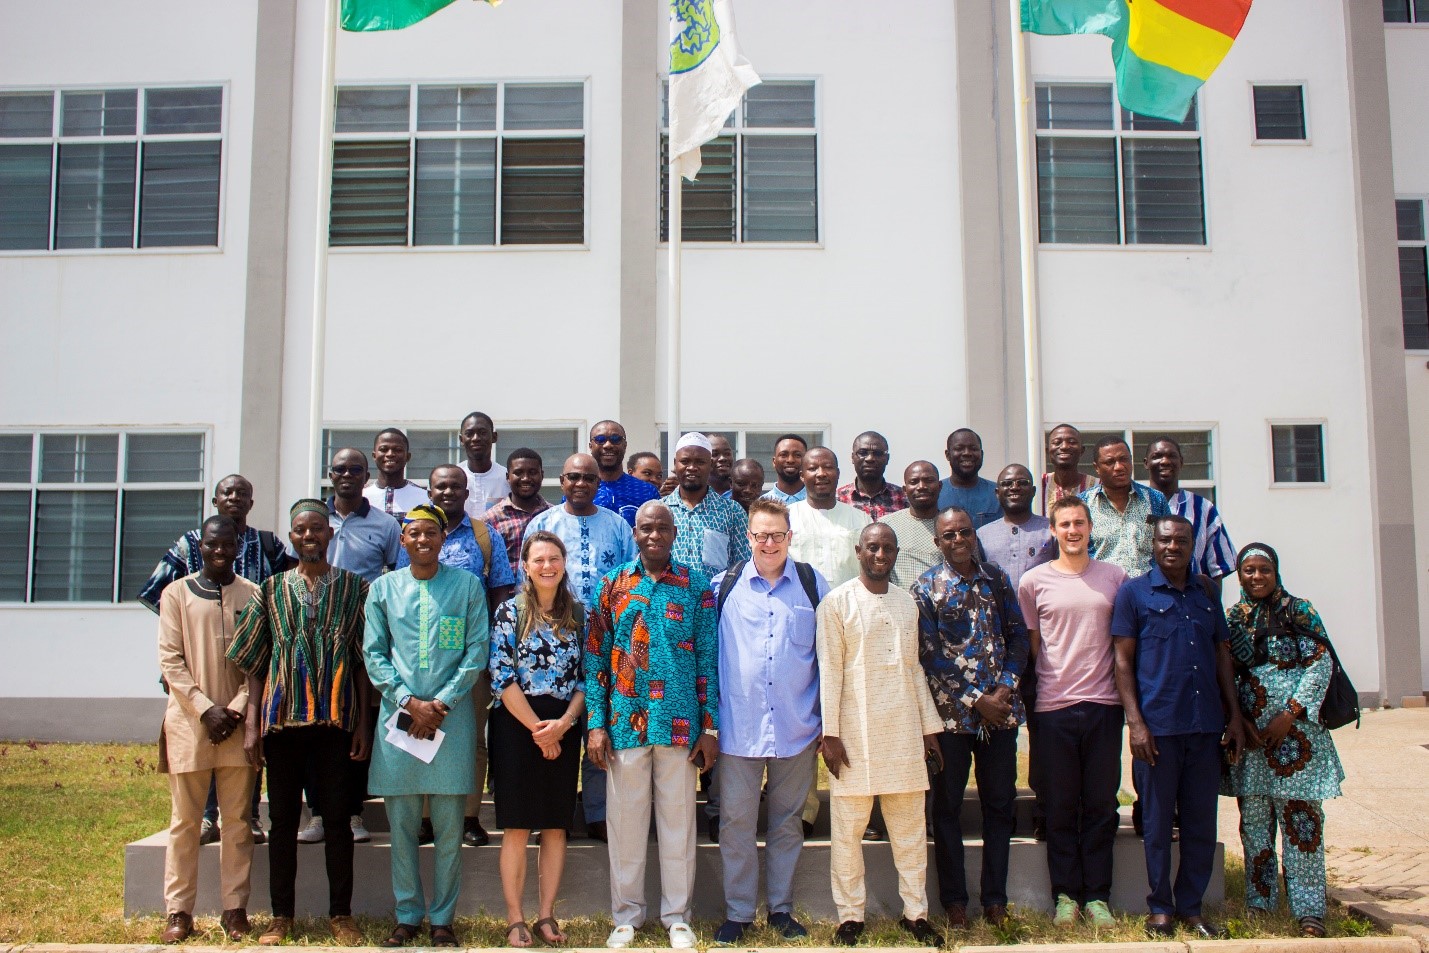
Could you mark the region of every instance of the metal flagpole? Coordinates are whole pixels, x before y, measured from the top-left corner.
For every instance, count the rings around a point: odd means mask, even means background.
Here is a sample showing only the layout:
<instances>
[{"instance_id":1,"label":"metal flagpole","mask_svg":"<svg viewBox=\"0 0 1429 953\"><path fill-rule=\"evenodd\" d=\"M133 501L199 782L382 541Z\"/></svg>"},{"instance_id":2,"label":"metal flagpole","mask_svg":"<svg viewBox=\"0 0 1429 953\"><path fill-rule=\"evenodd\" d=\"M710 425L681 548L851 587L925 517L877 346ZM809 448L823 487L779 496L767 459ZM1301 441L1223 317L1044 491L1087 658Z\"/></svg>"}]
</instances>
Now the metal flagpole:
<instances>
[{"instance_id":1,"label":"metal flagpole","mask_svg":"<svg viewBox=\"0 0 1429 953\"><path fill-rule=\"evenodd\" d=\"M681 290L682 198L682 183L673 154L667 168L668 188L668 287L666 353L667 375L667 465L673 462L674 447L680 436Z\"/></svg>"},{"instance_id":2,"label":"metal flagpole","mask_svg":"<svg viewBox=\"0 0 1429 953\"><path fill-rule=\"evenodd\" d=\"M1026 41L1021 24L1021 0L1009 0L1011 30L1012 60L1014 79L1014 104L1019 218L1020 258L1028 466L1035 477L1044 470L1042 459L1043 449L1040 356L1040 331L1035 226L1033 207L1033 168L1029 127L1029 91Z\"/></svg>"},{"instance_id":3,"label":"metal flagpole","mask_svg":"<svg viewBox=\"0 0 1429 953\"><path fill-rule=\"evenodd\" d=\"M339 0L325 0L324 27L316 189L317 193L314 227L314 266L313 278L309 421L307 473L307 493L318 493L322 469L322 444L329 230L335 98L335 53Z\"/></svg>"}]
</instances>

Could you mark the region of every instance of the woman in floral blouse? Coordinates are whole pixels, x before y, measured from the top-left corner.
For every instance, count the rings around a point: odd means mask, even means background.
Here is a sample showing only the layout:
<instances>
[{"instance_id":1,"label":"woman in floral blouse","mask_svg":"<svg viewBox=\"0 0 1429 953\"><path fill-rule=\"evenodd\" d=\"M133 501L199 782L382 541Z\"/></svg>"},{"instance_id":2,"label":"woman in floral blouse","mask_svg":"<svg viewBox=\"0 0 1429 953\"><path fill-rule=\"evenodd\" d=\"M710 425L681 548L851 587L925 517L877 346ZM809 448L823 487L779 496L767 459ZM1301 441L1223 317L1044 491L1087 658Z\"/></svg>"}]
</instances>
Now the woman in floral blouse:
<instances>
[{"instance_id":1,"label":"woman in floral blouse","mask_svg":"<svg viewBox=\"0 0 1429 953\"><path fill-rule=\"evenodd\" d=\"M1288 594L1280 583L1278 556L1268 545L1254 543L1242 549L1236 562L1243 596L1227 613L1240 704L1247 720L1255 725L1252 742L1257 748L1230 767L1225 792L1237 796L1240 809L1248 911L1252 915L1273 910L1278 904L1279 876L1275 840L1279 826L1287 895L1292 914L1299 919L1302 935L1323 937L1326 900L1323 799L1339 796L1344 773L1329 731L1320 724L1319 713L1333 670L1324 624L1310 602Z\"/></svg>"},{"instance_id":2,"label":"woman in floral blouse","mask_svg":"<svg viewBox=\"0 0 1429 953\"><path fill-rule=\"evenodd\" d=\"M542 941L551 946L567 941L552 913L564 867L566 836L574 812L582 735L575 727L583 716L585 695L582 650L586 632L585 612L567 583L565 546L556 535L539 530L526 536L520 553L526 579L520 590L497 609L493 624L489 668L492 676L493 708L490 724L490 746L494 775L494 796L497 825L504 829L500 865L508 922L508 946L532 947L531 928L525 923L522 902L526 878L526 848L531 829L541 830L538 875L540 918L533 924Z\"/></svg>"}]
</instances>

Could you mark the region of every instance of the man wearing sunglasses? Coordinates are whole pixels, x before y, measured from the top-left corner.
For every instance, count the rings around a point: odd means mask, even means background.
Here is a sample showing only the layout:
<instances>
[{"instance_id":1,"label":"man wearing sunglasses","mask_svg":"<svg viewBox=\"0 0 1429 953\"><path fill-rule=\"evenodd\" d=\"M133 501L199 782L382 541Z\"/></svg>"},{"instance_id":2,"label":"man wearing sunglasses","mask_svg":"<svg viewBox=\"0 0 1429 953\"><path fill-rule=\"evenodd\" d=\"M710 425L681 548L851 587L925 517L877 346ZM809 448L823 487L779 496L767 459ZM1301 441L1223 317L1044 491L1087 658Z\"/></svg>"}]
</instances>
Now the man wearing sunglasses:
<instances>
[{"instance_id":1,"label":"man wearing sunglasses","mask_svg":"<svg viewBox=\"0 0 1429 953\"><path fill-rule=\"evenodd\" d=\"M636 512L643 503L659 497L658 488L650 483L624 471L623 464L629 446L624 427L617 421L606 419L595 424L590 431L588 449L597 466L600 482L593 501L595 505L616 512L633 528Z\"/></svg>"},{"instance_id":2,"label":"man wearing sunglasses","mask_svg":"<svg viewBox=\"0 0 1429 953\"><path fill-rule=\"evenodd\" d=\"M361 576L369 584L395 565L400 551L400 526L395 518L372 505L363 495L369 471L366 454L356 448L343 448L334 453L329 472L334 495L328 499L329 522L334 534L328 547L328 561L333 565Z\"/></svg>"}]
</instances>

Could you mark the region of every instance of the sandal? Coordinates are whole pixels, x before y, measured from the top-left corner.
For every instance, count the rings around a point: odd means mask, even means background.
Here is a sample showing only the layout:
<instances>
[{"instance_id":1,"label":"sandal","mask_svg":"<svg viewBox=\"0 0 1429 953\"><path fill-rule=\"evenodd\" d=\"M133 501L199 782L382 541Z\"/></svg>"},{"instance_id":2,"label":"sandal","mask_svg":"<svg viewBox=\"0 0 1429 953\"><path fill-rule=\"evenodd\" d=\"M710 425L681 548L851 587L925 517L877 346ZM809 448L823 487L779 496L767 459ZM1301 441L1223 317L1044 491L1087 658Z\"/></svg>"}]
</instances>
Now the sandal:
<instances>
[{"instance_id":1,"label":"sandal","mask_svg":"<svg viewBox=\"0 0 1429 953\"><path fill-rule=\"evenodd\" d=\"M1326 929L1325 924L1322 918L1315 916L1306 916L1299 919L1300 932L1301 936L1307 937L1322 938L1326 936Z\"/></svg>"},{"instance_id":2,"label":"sandal","mask_svg":"<svg viewBox=\"0 0 1429 953\"><path fill-rule=\"evenodd\" d=\"M455 934L451 925L430 925L429 935L433 947L455 947L459 945Z\"/></svg>"},{"instance_id":3,"label":"sandal","mask_svg":"<svg viewBox=\"0 0 1429 953\"><path fill-rule=\"evenodd\" d=\"M420 927L399 922L388 937L381 942L381 946L387 948L395 948L409 945L419 934Z\"/></svg>"},{"instance_id":4,"label":"sandal","mask_svg":"<svg viewBox=\"0 0 1429 953\"><path fill-rule=\"evenodd\" d=\"M532 947L534 943L531 937L529 925L522 921L508 925L506 936L508 946L518 948ZM516 941L512 942L512 932L516 933Z\"/></svg>"},{"instance_id":5,"label":"sandal","mask_svg":"<svg viewBox=\"0 0 1429 953\"><path fill-rule=\"evenodd\" d=\"M533 926L539 939L547 946L558 946L568 942L568 938L562 931L560 925L554 917L546 917L536 921ZM543 932L545 928L550 928L551 934Z\"/></svg>"}]
</instances>

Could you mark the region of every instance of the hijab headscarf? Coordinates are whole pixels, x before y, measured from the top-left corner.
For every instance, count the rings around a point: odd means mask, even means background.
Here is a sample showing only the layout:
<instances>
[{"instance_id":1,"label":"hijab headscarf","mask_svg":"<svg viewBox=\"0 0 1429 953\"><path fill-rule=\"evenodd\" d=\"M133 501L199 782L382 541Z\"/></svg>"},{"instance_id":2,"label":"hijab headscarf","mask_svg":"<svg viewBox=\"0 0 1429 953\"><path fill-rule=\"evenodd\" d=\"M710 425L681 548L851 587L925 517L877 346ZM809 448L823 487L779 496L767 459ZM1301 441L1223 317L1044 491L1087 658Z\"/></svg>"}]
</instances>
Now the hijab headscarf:
<instances>
[{"instance_id":1,"label":"hijab headscarf","mask_svg":"<svg viewBox=\"0 0 1429 953\"><path fill-rule=\"evenodd\" d=\"M1240 599L1228 612L1228 623L1232 633L1231 650L1237 661L1249 666L1257 666L1267 662L1269 638L1276 631L1294 633L1296 629L1292 613L1296 599L1284 589L1281 579L1278 553L1267 544L1256 542L1247 545L1239 551L1236 562L1237 573L1246 559L1257 556L1270 561L1275 574L1275 583L1271 592L1262 599L1253 598L1242 585Z\"/></svg>"}]
</instances>

